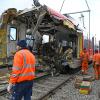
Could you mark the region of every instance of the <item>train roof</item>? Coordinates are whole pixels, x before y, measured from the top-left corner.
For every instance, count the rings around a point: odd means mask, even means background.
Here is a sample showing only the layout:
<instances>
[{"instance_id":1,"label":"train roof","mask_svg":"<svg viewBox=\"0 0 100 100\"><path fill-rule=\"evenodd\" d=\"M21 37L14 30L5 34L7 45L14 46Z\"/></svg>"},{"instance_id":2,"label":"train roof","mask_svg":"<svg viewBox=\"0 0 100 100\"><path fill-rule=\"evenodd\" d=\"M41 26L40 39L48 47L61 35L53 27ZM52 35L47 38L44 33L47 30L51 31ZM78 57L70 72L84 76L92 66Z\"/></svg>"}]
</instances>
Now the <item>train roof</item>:
<instances>
[{"instance_id":1,"label":"train roof","mask_svg":"<svg viewBox=\"0 0 100 100\"><path fill-rule=\"evenodd\" d=\"M47 7L47 6L39 6L39 7L33 7L29 9L26 8L26 9L23 10L18 13L18 16L24 15L24 14L28 14L32 12L35 12L41 9L45 9L46 13L48 13L50 15L50 17L52 17L58 20L63 21L63 23L66 26L67 25L69 28L71 28L75 30L75 24L72 22L72 20L66 16L52 9L50 7ZM45 8L46 8L46 9Z\"/></svg>"},{"instance_id":2,"label":"train roof","mask_svg":"<svg viewBox=\"0 0 100 100\"><path fill-rule=\"evenodd\" d=\"M24 20L24 17L31 16L29 15L34 16L38 18L40 12L45 12L46 15L50 15L49 16L50 19L48 21L51 19L55 22L53 23L57 22L52 19L56 19L60 24L60 22L63 23L64 26L68 26L67 27L76 31L78 30L81 31L79 30L83 31L81 29L77 27L77 26L72 19L72 18L62 14L49 7L48 8L45 4L44 6L37 6L39 7L34 6L31 8L30 9L26 8L27 9L17 11L15 8L10 8L3 13L1 14L3 14L7 13L5 14L9 13L9 16L11 14L16 17L18 18L22 18L20 19Z\"/></svg>"}]
</instances>

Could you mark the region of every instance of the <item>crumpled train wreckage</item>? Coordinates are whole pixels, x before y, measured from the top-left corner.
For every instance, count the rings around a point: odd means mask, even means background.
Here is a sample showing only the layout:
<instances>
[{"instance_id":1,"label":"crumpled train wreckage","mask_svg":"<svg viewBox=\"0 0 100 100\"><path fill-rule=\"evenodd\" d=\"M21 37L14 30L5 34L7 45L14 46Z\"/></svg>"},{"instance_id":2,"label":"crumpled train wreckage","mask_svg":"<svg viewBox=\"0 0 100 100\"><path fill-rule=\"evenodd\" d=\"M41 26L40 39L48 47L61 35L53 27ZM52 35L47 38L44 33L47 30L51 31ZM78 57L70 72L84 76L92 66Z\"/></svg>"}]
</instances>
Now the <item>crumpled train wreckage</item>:
<instances>
[{"instance_id":1,"label":"crumpled train wreckage","mask_svg":"<svg viewBox=\"0 0 100 100\"><path fill-rule=\"evenodd\" d=\"M17 32L17 39L14 41L7 40L9 45L13 46L11 51L11 48L8 48L8 52L6 56L9 58L11 56L11 52L15 50L15 45L16 41L22 39L26 39L29 46L31 46L33 49L33 53L35 54L37 61L36 68L41 72L49 70L50 72L57 73L55 72L61 73L59 72L65 73L68 68L76 68L80 66L79 53L82 48L82 32L78 31L80 32L76 31L79 29L77 27L69 17L61 14L48 7L45 5L43 6L35 2L35 4L31 9L27 9L21 10L17 12L17 10L13 8L9 9L2 14L2 20L0 25L0 29L11 28L16 28ZM10 33L6 33L9 34L6 36L13 40L13 36L10 35Z\"/></svg>"}]
</instances>

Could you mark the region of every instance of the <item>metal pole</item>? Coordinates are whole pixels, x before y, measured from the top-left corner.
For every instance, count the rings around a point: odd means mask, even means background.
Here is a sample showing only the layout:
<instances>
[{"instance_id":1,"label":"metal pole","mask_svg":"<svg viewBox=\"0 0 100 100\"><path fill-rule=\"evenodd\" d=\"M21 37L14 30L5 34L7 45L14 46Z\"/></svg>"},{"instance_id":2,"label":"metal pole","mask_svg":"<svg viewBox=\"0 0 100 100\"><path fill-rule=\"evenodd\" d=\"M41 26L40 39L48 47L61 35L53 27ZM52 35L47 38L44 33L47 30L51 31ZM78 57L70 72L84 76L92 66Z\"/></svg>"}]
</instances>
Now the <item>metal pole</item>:
<instances>
[{"instance_id":1,"label":"metal pole","mask_svg":"<svg viewBox=\"0 0 100 100\"><path fill-rule=\"evenodd\" d=\"M89 47L88 47L90 50L90 10L89 13Z\"/></svg>"},{"instance_id":2,"label":"metal pole","mask_svg":"<svg viewBox=\"0 0 100 100\"><path fill-rule=\"evenodd\" d=\"M89 11L89 42L88 49L90 49L90 10L87 0L85 0L87 6Z\"/></svg>"},{"instance_id":3,"label":"metal pole","mask_svg":"<svg viewBox=\"0 0 100 100\"><path fill-rule=\"evenodd\" d=\"M94 37L92 37L92 43L93 53L94 55Z\"/></svg>"},{"instance_id":4,"label":"metal pole","mask_svg":"<svg viewBox=\"0 0 100 100\"><path fill-rule=\"evenodd\" d=\"M75 14L88 12L91 10L83 10L85 11L81 11L68 13L66 14Z\"/></svg>"},{"instance_id":5,"label":"metal pole","mask_svg":"<svg viewBox=\"0 0 100 100\"><path fill-rule=\"evenodd\" d=\"M95 36L95 51L97 49L96 46L96 33Z\"/></svg>"}]
</instances>

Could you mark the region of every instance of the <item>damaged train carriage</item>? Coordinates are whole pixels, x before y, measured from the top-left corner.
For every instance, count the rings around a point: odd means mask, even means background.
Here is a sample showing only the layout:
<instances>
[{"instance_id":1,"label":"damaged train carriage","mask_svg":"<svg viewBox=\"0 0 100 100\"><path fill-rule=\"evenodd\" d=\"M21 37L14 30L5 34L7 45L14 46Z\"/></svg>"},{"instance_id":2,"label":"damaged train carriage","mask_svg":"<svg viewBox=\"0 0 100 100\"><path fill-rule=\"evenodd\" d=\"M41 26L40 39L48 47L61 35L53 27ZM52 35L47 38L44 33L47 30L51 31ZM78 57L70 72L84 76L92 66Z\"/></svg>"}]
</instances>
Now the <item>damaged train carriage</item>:
<instances>
[{"instance_id":1,"label":"damaged train carriage","mask_svg":"<svg viewBox=\"0 0 100 100\"><path fill-rule=\"evenodd\" d=\"M6 64L10 66L13 53L14 52L16 51L16 43L17 41L22 39L26 39L28 44L29 45L33 47L33 50L36 56L38 65L47 66L48 66L51 68L56 68L56 70L60 71L62 70L63 71L65 67L76 68L80 66L79 54L82 49L82 32L78 32L75 25L73 23L69 18L65 16L60 14L52 9L47 7L48 6L41 6L39 7L34 7L30 9L27 9L20 11L17 12L17 10L13 8L9 9L2 14L0 24L0 65L4 65Z\"/></svg>"}]
</instances>

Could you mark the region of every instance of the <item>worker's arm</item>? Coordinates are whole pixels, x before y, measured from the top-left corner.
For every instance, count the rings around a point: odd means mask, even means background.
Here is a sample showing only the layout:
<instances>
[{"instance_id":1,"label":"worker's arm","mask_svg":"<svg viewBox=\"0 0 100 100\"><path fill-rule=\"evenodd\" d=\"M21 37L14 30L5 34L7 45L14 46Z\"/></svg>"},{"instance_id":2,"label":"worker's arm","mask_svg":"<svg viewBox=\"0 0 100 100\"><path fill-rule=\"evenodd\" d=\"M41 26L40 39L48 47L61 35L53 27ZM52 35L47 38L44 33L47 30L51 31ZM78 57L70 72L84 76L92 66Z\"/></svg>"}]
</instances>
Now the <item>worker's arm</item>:
<instances>
[{"instance_id":1,"label":"worker's arm","mask_svg":"<svg viewBox=\"0 0 100 100\"><path fill-rule=\"evenodd\" d=\"M16 83L18 78L19 78L19 75L23 65L23 56L21 54L17 53L16 53L14 57L13 65L12 69L12 73L11 74L9 83L15 84Z\"/></svg>"}]
</instances>

